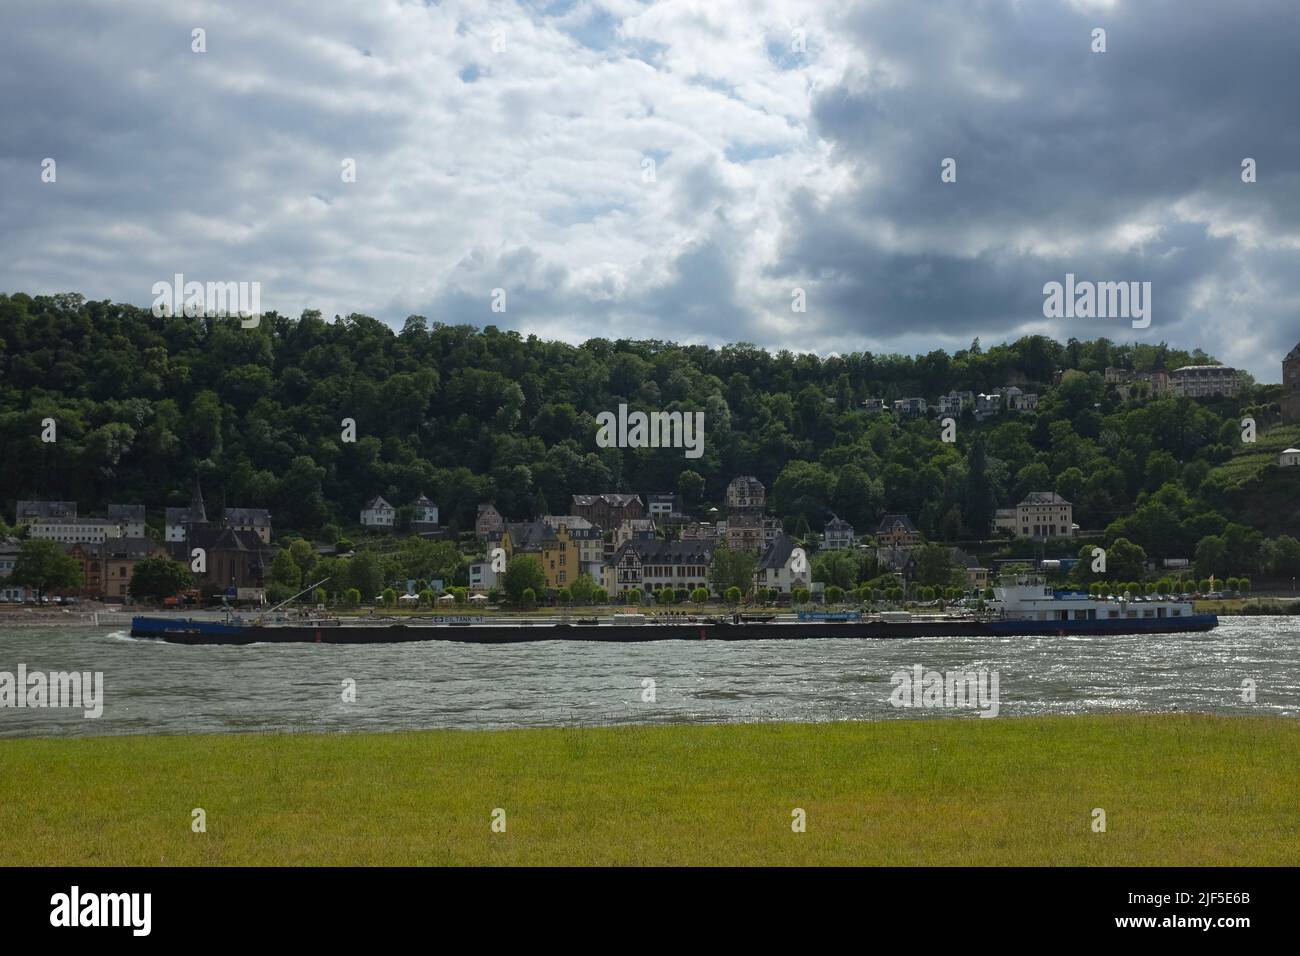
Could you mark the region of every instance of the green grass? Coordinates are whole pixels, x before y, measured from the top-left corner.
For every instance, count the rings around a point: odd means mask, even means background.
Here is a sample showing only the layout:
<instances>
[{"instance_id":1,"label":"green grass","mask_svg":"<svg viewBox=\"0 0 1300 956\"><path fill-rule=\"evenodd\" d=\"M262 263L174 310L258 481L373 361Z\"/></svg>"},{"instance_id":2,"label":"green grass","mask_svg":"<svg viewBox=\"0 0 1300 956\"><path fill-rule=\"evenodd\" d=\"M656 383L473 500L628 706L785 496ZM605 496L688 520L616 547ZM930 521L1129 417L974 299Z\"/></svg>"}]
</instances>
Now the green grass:
<instances>
[{"instance_id":1,"label":"green grass","mask_svg":"<svg viewBox=\"0 0 1300 956\"><path fill-rule=\"evenodd\" d=\"M680 726L315 735L239 735L0 740L0 825L7 865L345 864L840 864L1297 865L1300 855L1300 722L1281 719L1173 715L901 720L868 723ZM506 833L492 833L489 815L498 807L506 811ZM791 832L791 810L807 810L807 832ZM1094 807L1107 813L1107 832L1095 834L1090 827ZM191 809L207 813L207 833L191 832Z\"/></svg>"},{"instance_id":2,"label":"green grass","mask_svg":"<svg viewBox=\"0 0 1300 956\"><path fill-rule=\"evenodd\" d=\"M1229 485L1241 485L1255 478L1267 466L1277 464L1279 453L1289 447L1300 447L1300 424L1275 425L1264 431L1258 433L1255 444L1238 443L1234 450L1233 457L1212 469L1212 474L1216 473L1227 479Z\"/></svg>"}]
</instances>

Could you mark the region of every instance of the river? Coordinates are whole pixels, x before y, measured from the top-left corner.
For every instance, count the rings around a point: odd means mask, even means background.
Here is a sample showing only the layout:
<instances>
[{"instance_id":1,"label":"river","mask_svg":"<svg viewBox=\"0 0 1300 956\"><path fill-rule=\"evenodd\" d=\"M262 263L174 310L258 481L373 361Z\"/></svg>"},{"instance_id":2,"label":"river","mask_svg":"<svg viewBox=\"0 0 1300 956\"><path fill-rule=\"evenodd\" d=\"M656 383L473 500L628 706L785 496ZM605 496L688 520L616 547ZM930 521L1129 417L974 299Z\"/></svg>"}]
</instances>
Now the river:
<instances>
[{"instance_id":1,"label":"river","mask_svg":"<svg viewBox=\"0 0 1300 956\"><path fill-rule=\"evenodd\" d=\"M490 646L437 642L363 646L318 644L187 647L131 638L121 629L58 626L0 627L0 672L102 672L103 715L88 719L81 709L0 706L0 737L249 732L344 732L422 729L764 721L824 721L977 716L972 710L898 708L891 704L892 674L921 665L926 672L985 670L998 673L999 716L1183 711L1300 717L1300 619L1293 617L1228 617L1210 633L1151 636L948 638L734 642L656 642L626 645L554 642ZM1245 681L1255 681L1254 701L1244 699Z\"/></svg>"}]
</instances>

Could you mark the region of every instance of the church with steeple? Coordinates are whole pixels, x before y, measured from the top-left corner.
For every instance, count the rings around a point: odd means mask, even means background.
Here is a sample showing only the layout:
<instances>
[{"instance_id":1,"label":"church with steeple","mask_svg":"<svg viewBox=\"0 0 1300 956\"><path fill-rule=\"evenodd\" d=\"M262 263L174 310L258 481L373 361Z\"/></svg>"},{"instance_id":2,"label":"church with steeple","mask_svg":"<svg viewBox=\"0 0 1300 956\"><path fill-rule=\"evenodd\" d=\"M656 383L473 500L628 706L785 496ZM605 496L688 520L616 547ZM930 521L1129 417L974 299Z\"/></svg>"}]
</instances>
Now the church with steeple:
<instances>
[{"instance_id":1,"label":"church with steeple","mask_svg":"<svg viewBox=\"0 0 1300 956\"><path fill-rule=\"evenodd\" d=\"M226 509L226 520L209 521L200 485L196 475L188 508L168 508L166 518L166 538L168 551L173 559L192 567L196 549L201 549L204 569L195 574L197 583L205 595L219 595L243 601L261 602L265 597L264 578L275 550L269 546L269 519L266 523L266 536L251 528L236 526L230 519L232 513L253 512L248 509Z\"/></svg>"}]
</instances>

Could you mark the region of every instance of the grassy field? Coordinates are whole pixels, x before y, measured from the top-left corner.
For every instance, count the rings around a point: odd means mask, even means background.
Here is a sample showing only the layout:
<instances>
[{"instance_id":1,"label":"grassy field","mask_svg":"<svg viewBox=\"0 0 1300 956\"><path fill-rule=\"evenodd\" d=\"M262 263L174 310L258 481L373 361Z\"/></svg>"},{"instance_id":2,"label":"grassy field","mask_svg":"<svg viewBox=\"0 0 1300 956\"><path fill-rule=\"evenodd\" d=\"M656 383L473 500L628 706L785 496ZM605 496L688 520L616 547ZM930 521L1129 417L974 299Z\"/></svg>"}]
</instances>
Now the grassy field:
<instances>
[{"instance_id":1,"label":"grassy field","mask_svg":"<svg viewBox=\"0 0 1300 956\"><path fill-rule=\"evenodd\" d=\"M0 740L0 827L7 864L167 865L286 864L846 864L1295 865L1300 863L1300 722L1278 719L1173 715L998 719L902 720L870 723L641 727L338 735L241 735ZM207 832L192 832L192 808L205 809ZM807 832L792 832L793 808L806 810ZM1093 808L1106 810L1106 833L1092 832ZM493 809L505 810L505 833L491 832Z\"/></svg>"}]
</instances>

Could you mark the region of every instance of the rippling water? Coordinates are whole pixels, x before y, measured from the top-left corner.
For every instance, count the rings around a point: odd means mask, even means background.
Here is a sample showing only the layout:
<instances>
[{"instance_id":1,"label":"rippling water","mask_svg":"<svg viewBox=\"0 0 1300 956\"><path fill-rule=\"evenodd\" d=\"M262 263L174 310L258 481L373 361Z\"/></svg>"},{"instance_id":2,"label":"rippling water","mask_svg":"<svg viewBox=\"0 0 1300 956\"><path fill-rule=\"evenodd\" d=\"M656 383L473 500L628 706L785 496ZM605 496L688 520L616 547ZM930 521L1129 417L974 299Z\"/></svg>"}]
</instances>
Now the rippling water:
<instances>
[{"instance_id":1,"label":"rippling water","mask_svg":"<svg viewBox=\"0 0 1300 956\"><path fill-rule=\"evenodd\" d=\"M89 720L79 710L0 707L0 737L260 731L371 731L426 728L478 728L584 724L866 720L958 715L973 719L972 711L896 709L889 702L892 673L919 665L935 671L987 669L999 672L1001 716L1172 710L1300 716L1300 622L1295 618L1228 618L1209 634L1101 637L918 638L907 640L810 640L739 643L686 641L619 645L553 642L491 646L434 642L369 646L316 644L188 647L128 638L124 631L81 627L0 628L0 671L101 671L104 675L104 713ZM1254 704L1241 700L1246 678L1258 685ZM643 681L653 679L655 702L643 702ZM342 687L355 680L356 702L344 702Z\"/></svg>"}]
</instances>

